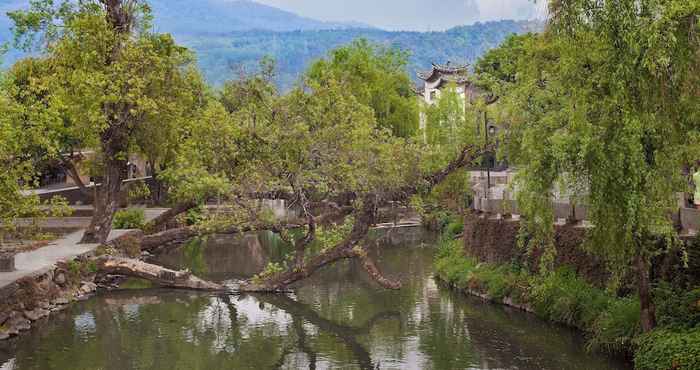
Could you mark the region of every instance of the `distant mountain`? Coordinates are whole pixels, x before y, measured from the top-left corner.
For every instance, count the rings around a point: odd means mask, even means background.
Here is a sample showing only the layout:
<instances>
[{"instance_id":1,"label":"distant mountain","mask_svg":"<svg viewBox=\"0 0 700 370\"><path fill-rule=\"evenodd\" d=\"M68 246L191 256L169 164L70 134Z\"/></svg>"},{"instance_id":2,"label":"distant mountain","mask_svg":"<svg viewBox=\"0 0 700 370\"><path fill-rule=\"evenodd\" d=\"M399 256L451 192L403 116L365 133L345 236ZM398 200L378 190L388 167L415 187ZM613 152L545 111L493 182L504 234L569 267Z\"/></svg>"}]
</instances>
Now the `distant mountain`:
<instances>
[{"instance_id":1,"label":"distant mountain","mask_svg":"<svg viewBox=\"0 0 700 370\"><path fill-rule=\"evenodd\" d=\"M498 45L510 34L537 31L542 27L540 23L508 21L491 22L453 28L444 32L390 32L360 24L331 23L305 18L289 12L247 0L150 0L155 18L156 31L172 33L179 42L193 49L197 54L202 71L210 82L217 84L237 75L237 70L242 66L249 70L255 68L262 57L271 56L277 60L280 87L289 88L313 60L323 57L332 49L358 38L365 38L371 41L409 51L411 55L408 71L414 77L417 70L429 68L432 62L443 63L447 61L470 64L486 51ZM0 0L0 45L11 40L10 21L4 14L9 11L28 7L29 0ZM18 51L11 51L4 57L6 66L21 55Z\"/></svg>"},{"instance_id":2,"label":"distant mountain","mask_svg":"<svg viewBox=\"0 0 700 370\"><path fill-rule=\"evenodd\" d=\"M159 31L168 32L178 35L219 34L236 31L259 30L282 32L286 31L342 29L362 27L370 27L357 23L337 23L325 22L304 17L276 8L247 0L150 0L149 2L155 15L155 22Z\"/></svg>"},{"instance_id":3,"label":"distant mountain","mask_svg":"<svg viewBox=\"0 0 700 370\"><path fill-rule=\"evenodd\" d=\"M431 63L444 63L448 61L459 63L472 63L486 51L499 45L508 35L539 31L542 27L542 23L506 20L456 27L443 32L394 32L375 29L356 29L278 32L266 31L243 31L220 35L195 36L191 35L178 37L179 41L196 51L202 69L210 82L217 84L236 75L236 71L242 66L249 70L254 69L261 58L265 56L272 56L277 62L279 77L278 83L284 88L290 87L311 62L326 55L330 50L358 38L364 38L380 44L401 49L410 52L408 71L414 79L416 71L430 68Z\"/></svg>"},{"instance_id":4,"label":"distant mountain","mask_svg":"<svg viewBox=\"0 0 700 370\"><path fill-rule=\"evenodd\" d=\"M341 23L325 22L300 16L290 12L248 0L148 0L155 15L155 24L158 31L172 33L178 35L197 35L229 33L234 31L263 30L282 32L286 31L307 30L318 30L360 28L373 28L357 22ZM11 22L6 16L6 12L29 7L29 0L0 0L0 40L4 41L8 39Z\"/></svg>"}]
</instances>

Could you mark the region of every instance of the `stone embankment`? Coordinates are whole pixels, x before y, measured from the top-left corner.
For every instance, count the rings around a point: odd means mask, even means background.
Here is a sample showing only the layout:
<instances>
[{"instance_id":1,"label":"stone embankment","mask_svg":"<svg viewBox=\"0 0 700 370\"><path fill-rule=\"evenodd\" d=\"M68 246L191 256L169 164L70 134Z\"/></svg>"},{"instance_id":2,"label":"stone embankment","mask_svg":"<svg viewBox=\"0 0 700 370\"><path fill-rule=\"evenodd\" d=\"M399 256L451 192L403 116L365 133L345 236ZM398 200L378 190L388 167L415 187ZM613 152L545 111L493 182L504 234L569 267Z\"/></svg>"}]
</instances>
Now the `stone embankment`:
<instances>
[{"instance_id":1,"label":"stone embankment","mask_svg":"<svg viewBox=\"0 0 700 370\"><path fill-rule=\"evenodd\" d=\"M0 289L0 340L7 339L31 328L32 323L43 320L53 313L64 309L73 301L86 299L98 288L94 280L96 275L90 271L88 256L84 255L73 261L67 263L62 262L47 270L36 274L24 277Z\"/></svg>"}]
</instances>

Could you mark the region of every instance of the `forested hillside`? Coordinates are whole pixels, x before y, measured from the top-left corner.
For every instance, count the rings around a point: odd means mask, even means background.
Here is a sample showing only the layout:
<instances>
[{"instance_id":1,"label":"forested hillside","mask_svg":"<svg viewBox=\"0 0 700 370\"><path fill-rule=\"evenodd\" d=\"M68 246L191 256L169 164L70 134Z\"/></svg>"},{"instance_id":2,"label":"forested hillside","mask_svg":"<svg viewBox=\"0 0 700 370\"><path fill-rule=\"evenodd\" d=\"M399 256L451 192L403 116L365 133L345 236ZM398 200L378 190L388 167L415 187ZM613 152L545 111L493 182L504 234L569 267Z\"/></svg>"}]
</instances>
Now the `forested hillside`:
<instances>
[{"instance_id":1,"label":"forested hillside","mask_svg":"<svg viewBox=\"0 0 700 370\"><path fill-rule=\"evenodd\" d=\"M278 82L284 87L289 87L310 62L324 55L330 50L358 38L364 38L384 45L397 47L410 53L408 72L413 76L416 70L429 68L432 62L444 63L449 60L455 62L472 62L486 51L497 46L510 34L526 32L539 29L539 24L530 22L500 21L453 28L444 32L393 32L374 29L356 29L282 32L262 31L251 31L235 32L219 35L182 35L178 36L180 42L194 49L197 53L201 67L209 80L213 83L219 83L235 74L242 66L252 69L263 56L269 55L277 61L279 77Z\"/></svg>"},{"instance_id":2,"label":"forested hillside","mask_svg":"<svg viewBox=\"0 0 700 370\"><path fill-rule=\"evenodd\" d=\"M385 45L400 48L410 53L408 72L413 76L416 70L430 67L430 62L472 62L487 50L500 44L511 33L523 33L540 27L537 23L527 22L501 21L458 27L442 32L390 32L359 24L331 23L306 18L275 8L249 1L204 0L200 1L178 0L151 0L157 31L172 33L180 43L191 48L196 52L201 68L209 81L218 85L223 81L237 75L242 67L250 71L263 56L272 56L278 63L278 83L284 88L290 87L310 62L323 56L330 50L358 38L363 38ZM9 11L28 7L28 0L4 0L0 6L0 38L3 42L11 40L11 21L4 14ZM12 49L5 59L6 64L16 60L20 54Z\"/></svg>"}]
</instances>

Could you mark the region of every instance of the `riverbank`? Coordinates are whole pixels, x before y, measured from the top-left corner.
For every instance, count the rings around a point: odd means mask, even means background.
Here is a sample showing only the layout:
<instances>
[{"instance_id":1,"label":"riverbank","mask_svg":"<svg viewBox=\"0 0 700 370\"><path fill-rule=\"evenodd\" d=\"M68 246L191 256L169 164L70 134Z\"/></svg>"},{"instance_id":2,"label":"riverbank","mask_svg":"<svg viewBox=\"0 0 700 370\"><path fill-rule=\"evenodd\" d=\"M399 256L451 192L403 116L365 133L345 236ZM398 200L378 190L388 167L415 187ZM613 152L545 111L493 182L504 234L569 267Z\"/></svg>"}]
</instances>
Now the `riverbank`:
<instances>
[{"instance_id":1,"label":"riverbank","mask_svg":"<svg viewBox=\"0 0 700 370\"><path fill-rule=\"evenodd\" d=\"M401 228L374 232L369 252L385 275L401 280L404 287L399 291L380 289L365 272L360 262L352 260L330 266L299 283L292 295L208 293L156 288L102 292L83 302L78 302L14 340L0 342L0 367L16 370L52 368L58 370L93 369L248 369L295 368L401 369L412 370L431 369L452 370L465 369L630 370L625 365L608 357L583 351L580 335L565 328L547 324L519 311L491 305L435 285L433 259L436 246L435 235L418 228ZM193 240L182 248L173 248L155 256L152 262L174 269L189 269L202 278L232 285L257 273L269 263L281 261L287 248L279 237L269 231L242 235L219 235Z\"/></svg>"},{"instance_id":2,"label":"riverbank","mask_svg":"<svg viewBox=\"0 0 700 370\"><path fill-rule=\"evenodd\" d=\"M442 241L435 261L436 277L453 288L489 301L513 307L533 313L546 320L567 325L581 330L587 338L587 350L604 352L622 356L634 362L636 370L663 370L676 369L691 370L700 368L700 290L677 292L665 285L659 286L656 291L659 328L650 333L642 334L639 323L640 304L635 296L619 297L595 286L578 276L573 267L562 267L547 275L534 274L516 265L484 263L466 255L459 240Z\"/></svg>"}]
</instances>

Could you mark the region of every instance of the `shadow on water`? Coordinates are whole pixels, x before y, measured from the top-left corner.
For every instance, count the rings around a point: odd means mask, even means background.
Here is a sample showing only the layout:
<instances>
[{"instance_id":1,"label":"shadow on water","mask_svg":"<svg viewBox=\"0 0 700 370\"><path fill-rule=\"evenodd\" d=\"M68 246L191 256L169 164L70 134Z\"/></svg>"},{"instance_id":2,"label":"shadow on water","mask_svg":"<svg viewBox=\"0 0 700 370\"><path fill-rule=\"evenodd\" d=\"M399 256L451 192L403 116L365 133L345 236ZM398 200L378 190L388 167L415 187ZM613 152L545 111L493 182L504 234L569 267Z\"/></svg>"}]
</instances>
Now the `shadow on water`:
<instances>
[{"instance_id":1,"label":"shadow on water","mask_svg":"<svg viewBox=\"0 0 700 370\"><path fill-rule=\"evenodd\" d=\"M627 369L626 365L604 356L584 353L582 338L572 331L542 322L531 315L482 302L439 287L432 276L433 236L418 229L401 229L375 234L372 252L386 275L403 280L404 288L398 291L386 291L375 286L356 262L348 261L324 269L310 279L297 285L295 295L216 295L159 289L130 290L108 293L75 305L16 340L0 343L0 370L36 369L208 369L534 369L590 370ZM172 267L186 267L203 276L225 282L246 278L258 272L270 261L280 261L287 247L271 234L261 233L241 237L217 236L190 243L177 251L162 257L159 262Z\"/></svg>"}]
</instances>

